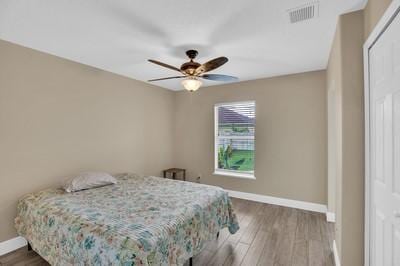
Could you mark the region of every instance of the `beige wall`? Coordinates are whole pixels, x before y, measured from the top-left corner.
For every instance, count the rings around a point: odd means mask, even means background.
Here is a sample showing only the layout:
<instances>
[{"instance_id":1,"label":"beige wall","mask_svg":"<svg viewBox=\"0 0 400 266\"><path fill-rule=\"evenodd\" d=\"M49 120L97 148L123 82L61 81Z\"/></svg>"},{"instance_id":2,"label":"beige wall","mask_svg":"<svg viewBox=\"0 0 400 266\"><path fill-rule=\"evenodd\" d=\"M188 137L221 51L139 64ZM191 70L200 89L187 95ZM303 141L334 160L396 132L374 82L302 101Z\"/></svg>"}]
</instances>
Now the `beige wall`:
<instances>
[{"instance_id":1,"label":"beige wall","mask_svg":"<svg viewBox=\"0 0 400 266\"><path fill-rule=\"evenodd\" d=\"M339 133L336 140L338 147L338 162L336 166L336 181L328 180L328 184L334 184L335 198L328 198L328 205L335 204L336 222L335 226L336 232L336 241L341 260L343 265L363 265L364 186L364 170L363 162L364 158L363 139L364 134L363 115L363 75L362 48L364 37L364 19L362 10L341 16L339 20L334 42L331 53L327 70L327 89L331 83L335 83L334 89L338 98L338 106L337 110L338 124L337 129ZM333 188L329 187L328 191Z\"/></svg>"},{"instance_id":2,"label":"beige wall","mask_svg":"<svg viewBox=\"0 0 400 266\"><path fill-rule=\"evenodd\" d=\"M363 86L363 53L362 49L364 38L364 19L362 11L352 13L342 16L341 20L342 28L342 94L342 125L343 129L342 134L342 214L342 265L363 265L364 232L363 228L364 220L364 139Z\"/></svg>"},{"instance_id":3,"label":"beige wall","mask_svg":"<svg viewBox=\"0 0 400 266\"><path fill-rule=\"evenodd\" d=\"M364 148L363 77L363 52L362 48L364 39L364 11L359 11L340 16L334 42L331 53L327 70L327 89L330 83L336 83L335 89L339 99L337 113L339 123L338 128L340 136L337 140L339 161L336 167L335 198L334 198L336 213L336 241L342 265L363 265L364 247ZM334 182L328 180L329 184Z\"/></svg>"},{"instance_id":4,"label":"beige wall","mask_svg":"<svg viewBox=\"0 0 400 266\"><path fill-rule=\"evenodd\" d=\"M0 41L0 198L0 242L11 238L16 235L13 225L18 198L27 193L58 184L67 175L84 170L102 170L111 172L132 171L159 175L161 170L172 165L173 120L174 93L170 91L99 70L5 42Z\"/></svg>"},{"instance_id":5,"label":"beige wall","mask_svg":"<svg viewBox=\"0 0 400 266\"><path fill-rule=\"evenodd\" d=\"M178 91L176 99L176 130L175 151L176 165L190 170L189 174L192 179L201 174L203 183L221 186L227 189L290 199L326 204L327 191L326 176L326 155L327 151L326 130L326 108L325 71L320 71L301 74L218 86L210 88L204 88L193 94ZM256 180L243 179L232 177L216 176L212 174L214 169L214 107L215 103L242 101L256 100L256 147L255 170Z\"/></svg>"},{"instance_id":6,"label":"beige wall","mask_svg":"<svg viewBox=\"0 0 400 266\"><path fill-rule=\"evenodd\" d=\"M339 124L337 128L340 133L336 140L338 151L338 162L336 166L336 178L335 183L330 176L328 182L328 195L334 195L334 197L328 197L328 209L334 207L336 215L336 241L341 259L343 265L363 265L364 231L364 142L363 86L363 66L362 49L363 43L378 22L385 11L390 4L392 0L369 0L365 10L344 15L340 17L327 69L327 90L334 84L338 99L338 107L337 113ZM328 132L328 141L332 141L329 136L333 135Z\"/></svg>"},{"instance_id":7,"label":"beige wall","mask_svg":"<svg viewBox=\"0 0 400 266\"><path fill-rule=\"evenodd\" d=\"M364 11L365 20L364 21L364 26L365 38L369 37L368 36L372 31L390 4L391 4L392 0L369 0L366 7Z\"/></svg>"}]
</instances>

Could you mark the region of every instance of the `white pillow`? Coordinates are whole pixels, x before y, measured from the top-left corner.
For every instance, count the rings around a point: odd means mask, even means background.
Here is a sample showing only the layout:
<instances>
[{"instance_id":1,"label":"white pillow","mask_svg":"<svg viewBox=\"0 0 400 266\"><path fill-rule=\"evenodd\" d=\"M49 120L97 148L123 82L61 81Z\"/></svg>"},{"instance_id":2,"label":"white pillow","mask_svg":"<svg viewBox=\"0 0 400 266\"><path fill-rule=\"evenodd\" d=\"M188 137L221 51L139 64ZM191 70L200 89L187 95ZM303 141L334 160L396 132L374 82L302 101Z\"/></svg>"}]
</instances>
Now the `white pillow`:
<instances>
[{"instance_id":1,"label":"white pillow","mask_svg":"<svg viewBox=\"0 0 400 266\"><path fill-rule=\"evenodd\" d=\"M66 192L73 192L81 190L99 187L114 184L118 183L117 182L117 181L114 177L107 173L103 172L83 172L72 178L67 181L63 187Z\"/></svg>"}]
</instances>

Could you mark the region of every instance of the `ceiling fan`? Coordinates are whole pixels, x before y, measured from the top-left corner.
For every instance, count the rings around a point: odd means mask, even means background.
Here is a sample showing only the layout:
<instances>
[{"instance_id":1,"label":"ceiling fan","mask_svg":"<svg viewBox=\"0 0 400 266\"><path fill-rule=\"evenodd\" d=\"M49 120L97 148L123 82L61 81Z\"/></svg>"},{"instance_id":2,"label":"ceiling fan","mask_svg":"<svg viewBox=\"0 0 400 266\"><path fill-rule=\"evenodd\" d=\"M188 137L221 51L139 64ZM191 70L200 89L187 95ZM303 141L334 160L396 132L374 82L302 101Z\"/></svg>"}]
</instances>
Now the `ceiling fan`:
<instances>
[{"instance_id":1,"label":"ceiling fan","mask_svg":"<svg viewBox=\"0 0 400 266\"><path fill-rule=\"evenodd\" d=\"M148 80L150 82L173 79L180 79L185 78L182 82L183 87L187 90L192 92L198 90L202 84L201 79L226 82L230 82L238 80L238 78L233 76L224 75L218 74L205 74L208 72L218 68L228 62L228 58L224 57L219 57L202 64L194 61L199 52L195 50L188 50L185 54L189 57L190 61L182 64L180 68L175 67L158 61L149 59L148 61L155 64L174 70L179 72L184 75L179 76L175 76L163 78Z\"/></svg>"}]
</instances>

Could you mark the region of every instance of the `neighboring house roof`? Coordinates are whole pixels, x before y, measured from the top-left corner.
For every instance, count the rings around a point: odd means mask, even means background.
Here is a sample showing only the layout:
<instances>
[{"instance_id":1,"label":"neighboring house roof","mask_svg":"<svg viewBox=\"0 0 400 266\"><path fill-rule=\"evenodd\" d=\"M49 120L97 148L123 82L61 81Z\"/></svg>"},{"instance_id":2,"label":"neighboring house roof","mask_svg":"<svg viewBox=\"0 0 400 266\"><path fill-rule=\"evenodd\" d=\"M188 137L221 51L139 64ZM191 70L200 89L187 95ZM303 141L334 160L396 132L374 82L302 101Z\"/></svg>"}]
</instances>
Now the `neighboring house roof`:
<instances>
[{"instance_id":1,"label":"neighboring house roof","mask_svg":"<svg viewBox=\"0 0 400 266\"><path fill-rule=\"evenodd\" d=\"M255 119L236 112L230 109L223 107L221 107L220 106L218 116L219 114L218 120L220 124L231 124L235 123L248 124L253 124Z\"/></svg>"}]
</instances>

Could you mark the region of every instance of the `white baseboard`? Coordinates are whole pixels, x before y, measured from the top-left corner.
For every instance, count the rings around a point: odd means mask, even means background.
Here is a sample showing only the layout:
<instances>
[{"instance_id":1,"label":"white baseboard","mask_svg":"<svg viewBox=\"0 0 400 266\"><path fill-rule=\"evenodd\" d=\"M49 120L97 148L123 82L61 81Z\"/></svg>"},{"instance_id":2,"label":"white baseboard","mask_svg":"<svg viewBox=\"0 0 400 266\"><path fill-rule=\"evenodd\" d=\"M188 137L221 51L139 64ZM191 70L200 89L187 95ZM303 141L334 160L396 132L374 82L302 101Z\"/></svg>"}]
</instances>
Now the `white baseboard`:
<instances>
[{"instance_id":1,"label":"white baseboard","mask_svg":"<svg viewBox=\"0 0 400 266\"><path fill-rule=\"evenodd\" d=\"M335 221L335 213L331 212L326 212L326 217L328 222L330 222L334 223Z\"/></svg>"},{"instance_id":2,"label":"white baseboard","mask_svg":"<svg viewBox=\"0 0 400 266\"><path fill-rule=\"evenodd\" d=\"M339 266L341 265L340 260L340 259L337 248L336 242L337 241L333 240L333 250L334 258L335 266Z\"/></svg>"},{"instance_id":3,"label":"white baseboard","mask_svg":"<svg viewBox=\"0 0 400 266\"><path fill-rule=\"evenodd\" d=\"M295 208L300 209L317 212L323 213L327 213L327 206L322 204L313 203L301 201L287 199L268 196L250 193L235 191L230 190L226 190L231 197L260 202L287 207Z\"/></svg>"},{"instance_id":4,"label":"white baseboard","mask_svg":"<svg viewBox=\"0 0 400 266\"><path fill-rule=\"evenodd\" d=\"M1 256L8 253L18 249L27 245L27 240L26 242L25 238L19 236L12 239L1 242L0 243L0 256Z\"/></svg>"}]
</instances>

